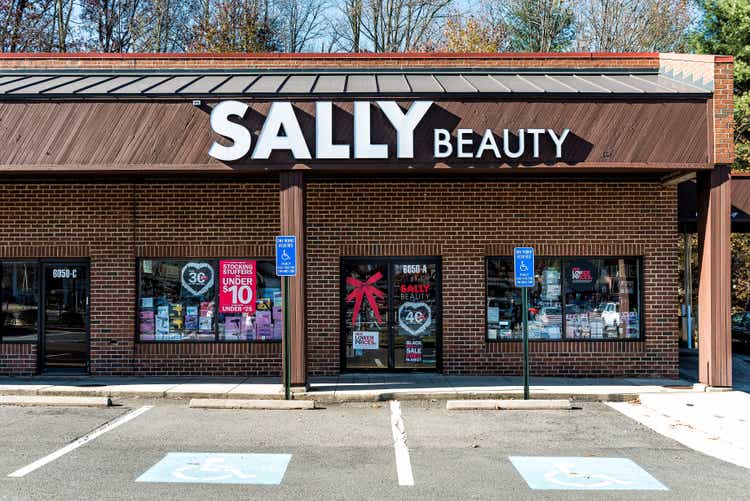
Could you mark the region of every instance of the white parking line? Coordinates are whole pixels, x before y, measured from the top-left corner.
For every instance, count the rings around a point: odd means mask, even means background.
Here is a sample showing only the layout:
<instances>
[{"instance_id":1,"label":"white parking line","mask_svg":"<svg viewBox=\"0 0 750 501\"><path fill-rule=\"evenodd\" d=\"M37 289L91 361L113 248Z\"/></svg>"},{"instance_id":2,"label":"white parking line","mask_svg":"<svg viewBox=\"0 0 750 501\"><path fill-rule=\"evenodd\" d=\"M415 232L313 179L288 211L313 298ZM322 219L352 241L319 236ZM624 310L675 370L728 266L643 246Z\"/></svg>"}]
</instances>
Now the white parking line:
<instances>
[{"instance_id":1,"label":"white parking line","mask_svg":"<svg viewBox=\"0 0 750 501\"><path fill-rule=\"evenodd\" d=\"M391 424L398 478L400 486L414 486L414 481L410 459L408 448L406 444L406 433L399 402L395 400L389 401L391 414Z\"/></svg>"},{"instance_id":2,"label":"white parking line","mask_svg":"<svg viewBox=\"0 0 750 501\"><path fill-rule=\"evenodd\" d=\"M112 430L144 413L154 407L147 405L134 410L111 421L58 450L32 463L9 474L8 477L22 477L76 449L95 439L105 433Z\"/></svg>"}]
</instances>

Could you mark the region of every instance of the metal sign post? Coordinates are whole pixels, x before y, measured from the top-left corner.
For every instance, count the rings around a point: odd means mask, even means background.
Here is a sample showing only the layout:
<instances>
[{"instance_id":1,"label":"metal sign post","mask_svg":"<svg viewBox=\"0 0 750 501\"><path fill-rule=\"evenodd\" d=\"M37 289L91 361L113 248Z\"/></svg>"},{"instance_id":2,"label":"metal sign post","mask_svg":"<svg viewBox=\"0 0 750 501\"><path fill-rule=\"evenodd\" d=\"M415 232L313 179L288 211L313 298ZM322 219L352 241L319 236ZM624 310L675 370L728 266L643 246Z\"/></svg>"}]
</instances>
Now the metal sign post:
<instances>
[{"instance_id":1,"label":"metal sign post","mask_svg":"<svg viewBox=\"0 0 750 501\"><path fill-rule=\"evenodd\" d=\"M530 247L519 247L514 249L514 270L515 286L522 289L522 306L523 348L523 371L524 393L524 400L530 399L529 384L529 355L528 332L528 288L534 287L534 249Z\"/></svg>"},{"instance_id":2,"label":"metal sign post","mask_svg":"<svg viewBox=\"0 0 750 501\"><path fill-rule=\"evenodd\" d=\"M291 397L290 390L291 369L290 357L290 338L288 301L289 277L297 275L296 257L297 251L296 236L276 236L276 272L277 276L283 277L283 344L284 370L285 399L289 401Z\"/></svg>"}]
</instances>

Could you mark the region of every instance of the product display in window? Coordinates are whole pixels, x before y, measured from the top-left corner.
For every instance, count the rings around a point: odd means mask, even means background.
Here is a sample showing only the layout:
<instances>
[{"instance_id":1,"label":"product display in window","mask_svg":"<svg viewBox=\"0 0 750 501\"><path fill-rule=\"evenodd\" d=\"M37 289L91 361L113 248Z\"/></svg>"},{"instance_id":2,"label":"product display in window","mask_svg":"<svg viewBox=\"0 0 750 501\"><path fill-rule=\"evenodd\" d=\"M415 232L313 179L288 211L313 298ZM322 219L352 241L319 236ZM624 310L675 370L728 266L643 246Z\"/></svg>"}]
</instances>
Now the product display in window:
<instances>
[{"instance_id":1,"label":"product display in window","mask_svg":"<svg viewBox=\"0 0 750 501\"><path fill-rule=\"evenodd\" d=\"M535 286L529 289L528 302L528 331L530 339L637 339L641 338L639 300L639 262L637 258L553 258L537 257L535 264ZM487 263L487 340L520 339L522 335L521 291L514 286L512 258L488 258Z\"/></svg>"},{"instance_id":2,"label":"product display in window","mask_svg":"<svg viewBox=\"0 0 750 501\"><path fill-rule=\"evenodd\" d=\"M274 262L253 260L207 260L142 259L140 263L139 336L140 341L281 341L281 314L282 310L280 280L275 276Z\"/></svg>"},{"instance_id":3,"label":"product display in window","mask_svg":"<svg viewBox=\"0 0 750 501\"><path fill-rule=\"evenodd\" d=\"M488 339L521 339L522 333L521 290L514 287L513 266L512 259L488 259L488 298L487 313ZM528 330L530 339L562 339L561 287L560 259L537 258L535 262L535 286L529 289L528 300Z\"/></svg>"},{"instance_id":4,"label":"product display in window","mask_svg":"<svg viewBox=\"0 0 750 501\"><path fill-rule=\"evenodd\" d=\"M613 339L640 338L639 299L636 293L639 275L637 261L633 258L577 259L566 263L565 274L566 283L565 302L567 333L568 338Z\"/></svg>"}]
</instances>

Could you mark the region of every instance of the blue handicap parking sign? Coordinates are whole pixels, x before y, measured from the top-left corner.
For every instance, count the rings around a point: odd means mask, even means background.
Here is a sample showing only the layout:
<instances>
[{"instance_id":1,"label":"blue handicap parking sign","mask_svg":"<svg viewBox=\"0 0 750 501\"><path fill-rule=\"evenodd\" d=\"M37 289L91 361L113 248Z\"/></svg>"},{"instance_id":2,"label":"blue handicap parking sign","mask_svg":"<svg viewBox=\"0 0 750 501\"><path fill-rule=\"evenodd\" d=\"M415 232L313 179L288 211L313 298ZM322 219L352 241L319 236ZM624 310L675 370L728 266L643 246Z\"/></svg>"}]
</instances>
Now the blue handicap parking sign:
<instances>
[{"instance_id":1,"label":"blue handicap parking sign","mask_svg":"<svg viewBox=\"0 0 750 501\"><path fill-rule=\"evenodd\" d=\"M578 457L509 457L512 463L525 480L530 488L535 489L558 490L668 490L665 486L634 462L624 458Z\"/></svg>"},{"instance_id":2,"label":"blue handicap parking sign","mask_svg":"<svg viewBox=\"0 0 750 501\"><path fill-rule=\"evenodd\" d=\"M289 462L291 458L291 454L249 454L227 453L179 453L171 452L138 478L136 482L197 483L246 484L279 485L283 478Z\"/></svg>"},{"instance_id":3,"label":"blue handicap parking sign","mask_svg":"<svg viewBox=\"0 0 750 501\"><path fill-rule=\"evenodd\" d=\"M534 287L534 249L531 247L516 247L514 250L514 268L515 286L519 288L524 287Z\"/></svg>"},{"instance_id":4,"label":"blue handicap parking sign","mask_svg":"<svg viewBox=\"0 0 750 501\"><path fill-rule=\"evenodd\" d=\"M296 236L290 235L292 236L276 236L276 272L277 276L295 276L297 272L296 259Z\"/></svg>"}]
</instances>

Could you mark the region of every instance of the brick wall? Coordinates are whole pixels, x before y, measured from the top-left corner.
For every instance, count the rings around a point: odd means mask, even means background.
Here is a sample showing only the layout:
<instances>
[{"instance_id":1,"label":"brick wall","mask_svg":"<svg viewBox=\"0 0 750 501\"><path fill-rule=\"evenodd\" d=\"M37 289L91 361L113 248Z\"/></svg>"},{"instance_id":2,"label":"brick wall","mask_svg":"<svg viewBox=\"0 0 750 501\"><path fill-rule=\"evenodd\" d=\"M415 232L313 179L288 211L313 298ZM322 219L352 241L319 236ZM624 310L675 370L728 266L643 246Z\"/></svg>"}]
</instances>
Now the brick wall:
<instances>
[{"instance_id":1,"label":"brick wall","mask_svg":"<svg viewBox=\"0 0 750 501\"><path fill-rule=\"evenodd\" d=\"M732 58L723 58L717 57L714 67L715 74L714 79L713 114L714 143L713 162L717 164L730 164L734 162L735 153L734 138L734 108L733 65Z\"/></svg>"},{"instance_id":2,"label":"brick wall","mask_svg":"<svg viewBox=\"0 0 750 501\"><path fill-rule=\"evenodd\" d=\"M230 54L80 54L6 53L0 55L0 69L13 68L56 69L128 69L132 70L162 68L201 69L228 68L246 69L253 68L357 68L368 67L413 68L460 67L539 68L659 68L659 58L657 53L473 53L416 53L304 54Z\"/></svg>"},{"instance_id":3,"label":"brick wall","mask_svg":"<svg viewBox=\"0 0 750 501\"><path fill-rule=\"evenodd\" d=\"M31 376L35 373L36 363L36 345L23 343L25 344L0 344L0 376Z\"/></svg>"},{"instance_id":4,"label":"brick wall","mask_svg":"<svg viewBox=\"0 0 750 501\"><path fill-rule=\"evenodd\" d=\"M90 333L91 337L91 373L112 375L147 374L187 375L192 374L278 374L280 370L280 348L277 344L228 346L223 344L201 345L141 345L135 343L136 257L259 257L272 255L272 236L278 233L278 184L62 184L0 184L0 230L4 236L0 249L0 258L89 258L91 263ZM26 374L36 367L35 353L27 354L28 345L0 345L0 373Z\"/></svg>"},{"instance_id":5,"label":"brick wall","mask_svg":"<svg viewBox=\"0 0 750 501\"><path fill-rule=\"evenodd\" d=\"M443 337L443 369L447 374L521 374L520 342L485 342L485 310L484 257L488 255L511 255L513 245L533 245L539 255L602 256L635 255L644 257L645 341L566 341L531 344L532 375L678 377L677 320L677 276L676 189L656 183L618 182L499 182L403 182L395 183L308 183L307 204L307 277L308 371L315 375L335 374L339 369L339 256L437 255L442 257Z\"/></svg>"},{"instance_id":6,"label":"brick wall","mask_svg":"<svg viewBox=\"0 0 750 501\"><path fill-rule=\"evenodd\" d=\"M572 342L532 343L532 374L591 376L677 376L677 294L676 189L655 183L615 182L413 182L364 182L358 183L314 182L307 185L308 359L310 374L335 374L339 368L339 256L438 255L443 264L444 371L451 374L519 374L521 344L484 342L484 255L510 255L513 245L535 245L539 255L639 255L644 257L645 317L646 340L639 342ZM191 257L270 256L274 252L269 243L278 231L278 184L75 184L1 185L3 241L0 257L90 257L92 269L91 327L93 374L228 375L277 375L281 366L279 344L135 344L135 256ZM0 345L0 374L30 374L36 364L33 345Z\"/></svg>"}]
</instances>

